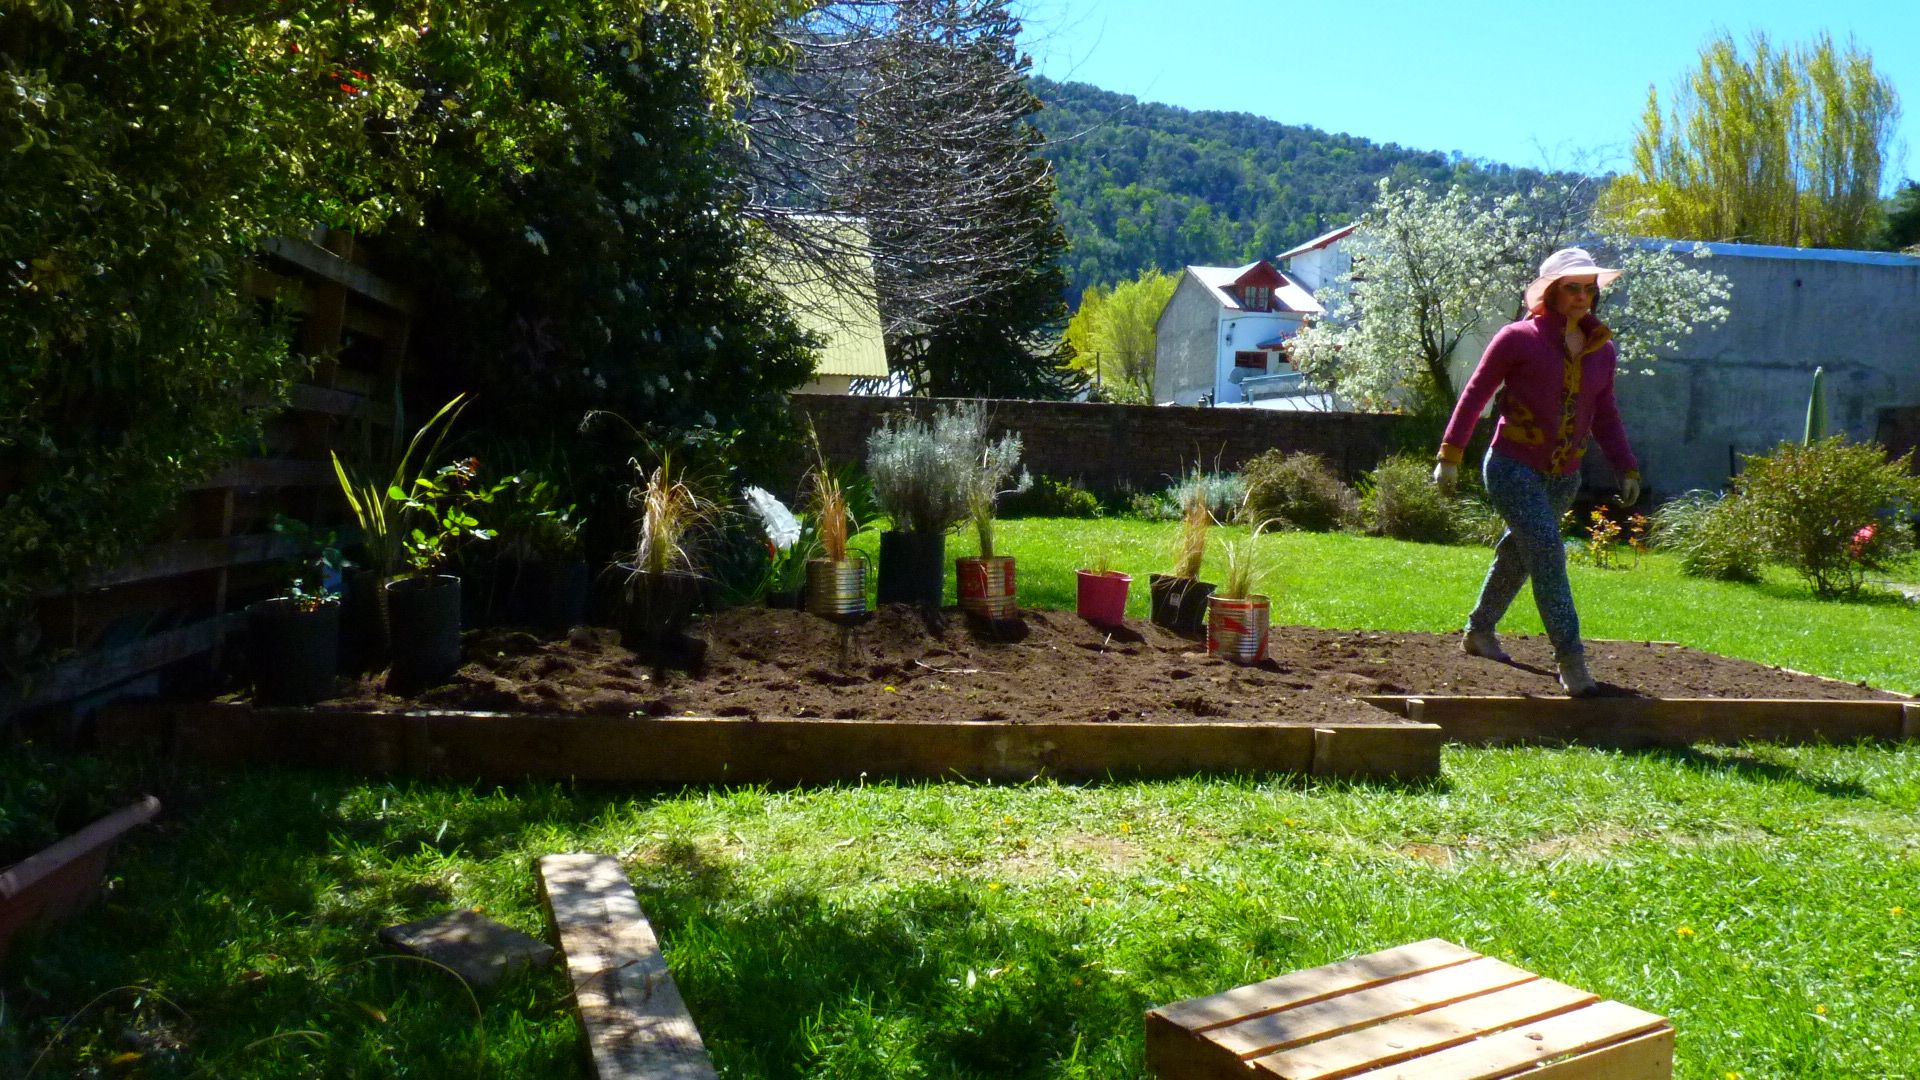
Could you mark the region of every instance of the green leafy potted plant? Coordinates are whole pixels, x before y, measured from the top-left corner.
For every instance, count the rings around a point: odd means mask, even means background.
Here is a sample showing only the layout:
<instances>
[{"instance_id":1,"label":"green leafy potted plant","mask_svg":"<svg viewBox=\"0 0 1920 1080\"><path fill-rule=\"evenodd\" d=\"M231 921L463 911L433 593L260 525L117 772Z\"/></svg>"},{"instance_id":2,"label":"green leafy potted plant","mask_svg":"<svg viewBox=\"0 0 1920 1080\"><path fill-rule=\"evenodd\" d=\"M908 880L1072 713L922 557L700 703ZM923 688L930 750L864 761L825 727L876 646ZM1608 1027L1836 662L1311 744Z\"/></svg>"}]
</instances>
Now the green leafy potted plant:
<instances>
[{"instance_id":1,"label":"green leafy potted plant","mask_svg":"<svg viewBox=\"0 0 1920 1080\"><path fill-rule=\"evenodd\" d=\"M1174 561L1170 574L1150 574L1151 622L1180 633L1195 634L1200 632L1207 610L1207 601L1216 586L1198 580L1209 529L1215 521L1207 503L1205 484L1192 482L1184 487L1180 504L1181 516Z\"/></svg>"},{"instance_id":2,"label":"green leafy potted plant","mask_svg":"<svg viewBox=\"0 0 1920 1080\"><path fill-rule=\"evenodd\" d=\"M1027 491L1033 480L1023 468L1015 478L1022 450L1021 436L1010 432L997 441L987 442L984 409L972 412L978 450L962 471L968 517L975 530L979 546L979 555L956 559L957 594L961 608L969 614L992 620L1011 618L1018 612L1015 558L996 554L994 546L994 521L998 495Z\"/></svg>"},{"instance_id":3,"label":"green leafy potted plant","mask_svg":"<svg viewBox=\"0 0 1920 1080\"><path fill-rule=\"evenodd\" d=\"M697 492L677 471L669 453L629 492L629 502L639 510L638 542L629 560L615 565L622 573L620 630L627 647L644 653L678 649L683 643L683 629L700 602L703 587L694 540L718 512L715 503Z\"/></svg>"},{"instance_id":4,"label":"green leafy potted plant","mask_svg":"<svg viewBox=\"0 0 1920 1080\"><path fill-rule=\"evenodd\" d=\"M877 603L912 603L929 609L941 606L945 577L945 534L969 517L965 476L978 456L984 436L983 411L976 402L953 407L941 406L929 421L906 414L891 415L868 437L866 467L878 506L893 526L881 533L877 579Z\"/></svg>"},{"instance_id":5,"label":"green leafy potted plant","mask_svg":"<svg viewBox=\"0 0 1920 1080\"><path fill-rule=\"evenodd\" d=\"M340 488L358 525L364 554L359 572L347 578L343 616L346 629L345 639L354 669L376 669L387 664L389 639L386 584L402 571L406 561L407 507L416 477L416 462L436 461L447 434L468 402L463 393L447 401L412 437L384 481L355 474L335 452L331 457Z\"/></svg>"},{"instance_id":6,"label":"green leafy potted plant","mask_svg":"<svg viewBox=\"0 0 1920 1080\"><path fill-rule=\"evenodd\" d=\"M341 634L340 584L347 565L333 533L317 533L304 522L279 515L272 524L272 530L301 544L285 594L248 605L246 647L256 705L306 705L326 697L338 672Z\"/></svg>"},{"instance_id":7,"label":"green leafy potted plant","mask_svg":"<svg viewBox=\"0 0 1920 1080\"><path fill-rule=\"evenodd\" d=\"M1132 579L1130 575L1112 569L1112 551L1110 546L1101 546L1088 561L1088 566L1076 570L1077 613L1083 619L1098 626L1119 626L1124 620L1125 609Z\"/></svg>"},{"instance_id":8,"label":"green leafy potted plant","mask_svg":"<svg viewBox=\"0 0 1920 1080\"><path fill-rule=\"evenodd\" d=\"M585 621L592 578L584 556L581 534L585 522L576 505L565 501L555 481L536 472L524 471L509 479L513 485L501 494L499 520L502 573L506 583L506 612L509 622L549 631L562 631Z\"/></svg>"},{"instance_id":9,"label":"green leafy potted plant","mask_svg":"<svg viewBox=\"0 0 1920 1080\"><path fill-rule=\"evenodd\" d=\"M458 669L461 659L462 577L448 572L453 553L467 541L493 539L494 530L483 527L475 511L492 502L511 481L507 479L490 486L479 482L480 460L471 457L445 465L430 476L415 476L411 494L402 505L403 518L412 524L401 542L408 572L386 583L391 661L387 684L397 692L409 694L445 681Z\"/></svg>"},{"instance_id":10,"label":"green leafy potted plant","mask_svg":"<svg viewBox=\"0 0 1920 1080\"><path fill-rule=\"evenodd\" d=\"M1223 546L1226 563L1226 574L1219 588L1208 597L1207 652L1236 664L1249 665L1259 663L1267 658L1270 626L1270 601L1268 596L1252 591L1261 574L1258 543L1260 535L1274 520L1270 519L1255 526L1246 538L1226 542Z\"/></svg>"}]
</instances>

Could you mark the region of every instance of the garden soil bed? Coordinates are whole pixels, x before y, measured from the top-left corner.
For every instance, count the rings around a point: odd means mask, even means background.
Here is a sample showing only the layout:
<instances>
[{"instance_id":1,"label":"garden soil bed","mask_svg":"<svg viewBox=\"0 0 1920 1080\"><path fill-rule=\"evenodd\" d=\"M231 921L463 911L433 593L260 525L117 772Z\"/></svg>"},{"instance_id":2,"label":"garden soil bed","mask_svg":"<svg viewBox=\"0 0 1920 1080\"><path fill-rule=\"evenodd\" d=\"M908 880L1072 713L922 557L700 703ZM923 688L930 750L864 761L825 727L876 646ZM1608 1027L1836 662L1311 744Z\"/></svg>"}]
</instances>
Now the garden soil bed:
<instances>
[{"instance_id":1,"label":"garden soil bed","mask_svg":"<svg viewBox=\"0 0 1920 1080\"><path fill-rule=\"evenodd\" d=\"M1361 698L1386 695L1558 697L1550 649L1544 637L1508 637L1514 665L1469 657L1459 652L1456 635L1275 627L1269 661L1247 668L1207 657L1203 644L1140 621L1108 634L1067 612L1033 611L997 628L970 622L951 609L932 622L910 608L890 606L845 627L795 610L735 609L697 621L692 633L706 644L704 661L690 671L648 664L621 645L615 631L582 627L554 641L511 630L474 631L467 638L467 661L452 682L408 699L386 694L377 675L350 684L320 708L363 710L417 709L646 717L808 718L923 723L979 722L1314 723L1404 722L1390 712L1360 705ZM1589 644L1590 665L1609 696L1657 698L1889 700L1897 695L1662 643L1602 642Z\"/></svg>"}]
</instances>

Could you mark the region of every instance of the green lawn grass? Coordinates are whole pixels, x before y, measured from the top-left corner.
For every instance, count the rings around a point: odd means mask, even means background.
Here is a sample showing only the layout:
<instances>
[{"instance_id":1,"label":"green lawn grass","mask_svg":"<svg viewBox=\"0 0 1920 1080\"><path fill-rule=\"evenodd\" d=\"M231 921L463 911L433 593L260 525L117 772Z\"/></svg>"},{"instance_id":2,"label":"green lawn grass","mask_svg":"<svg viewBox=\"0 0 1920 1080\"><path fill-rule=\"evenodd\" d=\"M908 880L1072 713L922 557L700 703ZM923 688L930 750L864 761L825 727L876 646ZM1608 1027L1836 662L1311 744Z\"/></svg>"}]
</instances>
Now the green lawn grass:
<instances>
[{"instance_id":1,"label":"green lawn grass","mask_svg":"<svg viewBox=\"0 0 1920 1080\"><path fill-rule=\"evenodd\" d=\"M882 784L793 791L703 789L635 794L560 786L376 782L292 771L213 775L122 765L167 799L169 815L125 845L108 898L58 934L20 941L1 978L0 1076L587 1076L561 978L532 975L473 998L444 971L383 957L376 929L466 904L537 935L546 931L530 863L548 851L591 850L621 854L724 1077L1140 1077L1143 1009L1365 951L1435 935L1675 1019L1682 1078L1920 1076L1920 745L1644 752L1448 749L1442 781L1416 787L1274 778L1089 785ZM1684 580L1656 558L1631 571L1575 571L1591 634L1671 639L1847 677L1884 669L1883 686L1920 686L1911 607L1808 602L1784 578L1756 588ZM1332 625L1450 629L1476 586L1486 553L1354 538L1283 536L1268 538L1283 619ZM1023 603L1068 603L1085 525L1032 520L1002 525L1002 548L1020 558ZM1113 521L1118 566L1141 574L1159 566L1168 527Z\"/></svg>"}]
</instances>

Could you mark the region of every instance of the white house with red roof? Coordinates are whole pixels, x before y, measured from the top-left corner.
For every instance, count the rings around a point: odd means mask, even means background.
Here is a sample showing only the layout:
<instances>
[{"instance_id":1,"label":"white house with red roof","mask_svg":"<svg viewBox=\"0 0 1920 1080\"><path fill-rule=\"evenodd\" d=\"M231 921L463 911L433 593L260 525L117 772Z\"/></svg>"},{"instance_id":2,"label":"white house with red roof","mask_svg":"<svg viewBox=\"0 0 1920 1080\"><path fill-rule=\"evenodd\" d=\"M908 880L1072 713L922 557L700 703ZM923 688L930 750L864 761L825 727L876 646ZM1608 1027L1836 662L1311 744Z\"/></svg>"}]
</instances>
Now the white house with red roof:
<instances>
[{"instance_id":1,"label":"white house with red roof","mask_svg":"<svg viewBox=\"0 0 1920 1080\"><path fill-rule=\"evenodd\" d=\"M1309 290L1265 259L1239 267L1186 266L1174 293L1158 318L1153 398L1158 404L1248 404L1287 408L1326 408L1300 399L1320 393L1303 386L1285 356L1286 341L1301 328L1307 318L1323 311ZM1264 404L1286 398L1291 404Z\"/></svg>"},{"instance_id":2,"label":"white house with red roof","mask_svg":"<svg viewBox=\"0 0 1920 1080\"><path fill-rule=\"evenodd\" d=\"M1273 262L1309 292L1317 295L1332 287L1338 287L1340 276L1350 271L1353 257L1343 241L1356 230L1358 221L1322 234L1275 257Z\"/></svg>"}]
</instances>

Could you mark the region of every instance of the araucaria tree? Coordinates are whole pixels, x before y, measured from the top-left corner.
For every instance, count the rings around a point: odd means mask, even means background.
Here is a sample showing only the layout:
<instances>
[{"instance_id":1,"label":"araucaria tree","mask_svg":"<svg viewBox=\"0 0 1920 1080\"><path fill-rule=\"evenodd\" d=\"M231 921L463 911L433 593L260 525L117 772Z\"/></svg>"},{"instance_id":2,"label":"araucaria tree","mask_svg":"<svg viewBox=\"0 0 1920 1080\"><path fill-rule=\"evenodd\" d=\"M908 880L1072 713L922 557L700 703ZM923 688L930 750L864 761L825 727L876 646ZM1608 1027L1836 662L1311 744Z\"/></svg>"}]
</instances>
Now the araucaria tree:
<instances>
[{"instance_id":1,"label":"araucaria tree","mask_svg":"<svg viewBox=\"0 0 1920 1080\"><path fill-rule=\"evenodd\" d=\"M1290 358L1309 380L1363 406L1435 413L1450 409L1457 394L1452 375L1460 342L1522 315L1522 294L1541 260L1556 248L1578 244L1627 274L1609 293L1602 316L1615 332L1623 370L1642 370L1695 329L1725 322L1726 278L1705 267L1706 249L1633 240L1588 228L1579 187L1558 181L1494 200L1474 197L1458 186L1437 195L1424 185L1397 185L1382 179L1379 197L1350 238L1355 270L1319 296L1329 313L1294 336Z\"/></svg>"},{"instance_id":2,"label":"araucaria tree","mask_svg":"<svg viewBox=\"0 0 1920 1080\"><path fill-rule=\"evenodd\" d=\"M1777 49L1763 33L1754 33L1746 53L1724 32L1703 47L1698 68L1684 79L1664 116L1657 91L1650 87L1646 109L1634 144L1632 172L1615 179L1601 198L1602 213L1623 231L1687 239L1841 248L1864 246L1877 232L1884 159L1896 132L1901 107L1892 83L1875 72L1870 56L1850 41L1841 51L1824 32L1809 44Z\"/></svg>"},{"instance_id":3,"label":"araucaria tree","mask_svg":"<svg viewBox=\"0 0 1920 1080\"><path fill-rule=\"evenodd\" d=\"M1026 86L1027 59L1014 48L1019 26L1004 0L855 0L820 7L788 27L788 62L761 78L749 119L748 164L755 185L752 215L830 277L862 261L845 249L850 232L834 222L850 218L864 223L892 367L914 392L956 396L1057 396L1073 382L1055 341L1066 314L1060 259L1066 245L1053 202L1054 184L1029 118L1041 105Z\"/></svg>"}]
</instances>

